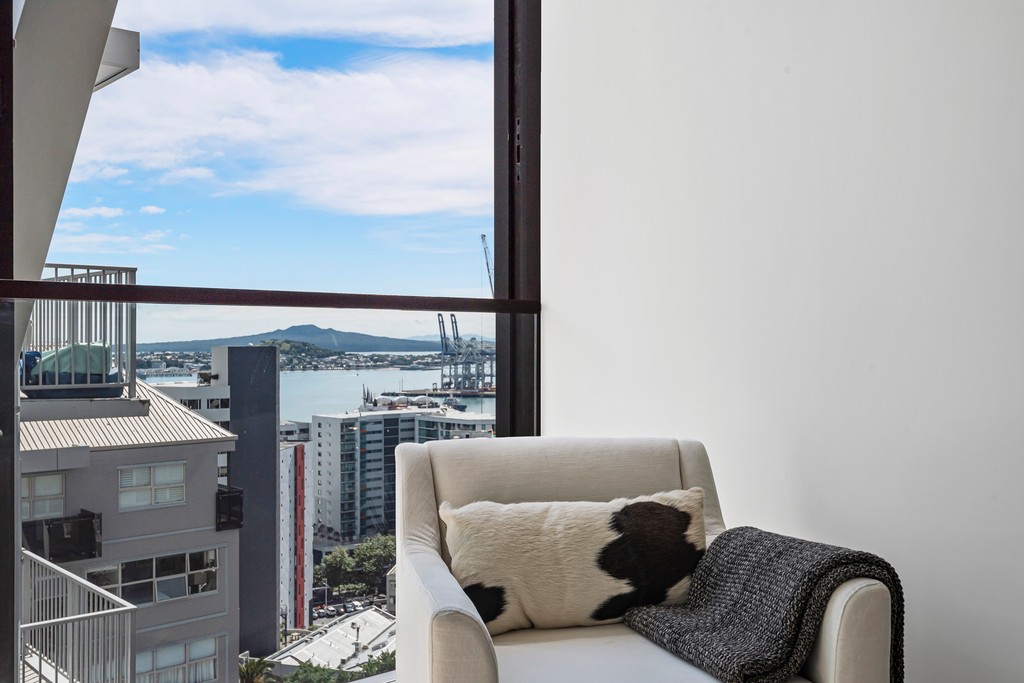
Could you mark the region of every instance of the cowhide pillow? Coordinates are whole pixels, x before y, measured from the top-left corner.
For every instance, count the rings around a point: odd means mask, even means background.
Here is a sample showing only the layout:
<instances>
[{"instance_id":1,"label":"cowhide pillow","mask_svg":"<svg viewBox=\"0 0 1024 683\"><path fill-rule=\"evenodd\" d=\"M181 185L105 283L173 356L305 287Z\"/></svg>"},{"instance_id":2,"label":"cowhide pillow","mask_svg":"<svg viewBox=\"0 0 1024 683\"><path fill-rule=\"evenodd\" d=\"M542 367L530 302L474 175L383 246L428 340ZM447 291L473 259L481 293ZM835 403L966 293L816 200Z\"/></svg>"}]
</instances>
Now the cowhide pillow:
<instances>
[{"instance_id":1,"label":"cowhide pillow","mask_svg":"<svg viewBox=\"0 0 1024 683\"><path fill-rule=\"evenodd\" d=\"M445 524L452 572L476 607L492 635L527 627L548 628L601 624L619 620L629 607L661 603L676 604L686 600L693 570L705 551L705 536L702 489L696 488L605 502L537 502L506 504L482 501L455 508L444 502L438 513Z\"/></svg>"}]
</instances>

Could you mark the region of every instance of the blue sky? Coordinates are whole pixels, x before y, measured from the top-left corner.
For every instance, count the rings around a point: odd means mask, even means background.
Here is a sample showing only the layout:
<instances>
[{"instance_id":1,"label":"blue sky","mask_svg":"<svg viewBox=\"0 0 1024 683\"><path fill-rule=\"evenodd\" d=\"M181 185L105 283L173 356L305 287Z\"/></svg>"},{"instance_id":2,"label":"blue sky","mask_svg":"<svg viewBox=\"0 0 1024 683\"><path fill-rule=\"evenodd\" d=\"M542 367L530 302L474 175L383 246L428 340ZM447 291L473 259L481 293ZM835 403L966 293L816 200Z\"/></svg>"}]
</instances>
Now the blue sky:
<instances>
[{"instance_id":1,"label":"blue sky","mask_svg":"<svg viewBox=\"0 0 1024 683\"><path fill-rule=\"evenodd\" d=\"M255 2L238 0L122 0L113 25L141 32L142 68L94 95L48 260L139 267L139 283L149 284L489 297L479 234L493 235L492 119L492 3L488 0L417 0ZM139 336L144 341L236 335L306 322L367 333L406 336L434 333L437 317L425 314L146 307L140 311Z\"/></svg>"}]
</instances>

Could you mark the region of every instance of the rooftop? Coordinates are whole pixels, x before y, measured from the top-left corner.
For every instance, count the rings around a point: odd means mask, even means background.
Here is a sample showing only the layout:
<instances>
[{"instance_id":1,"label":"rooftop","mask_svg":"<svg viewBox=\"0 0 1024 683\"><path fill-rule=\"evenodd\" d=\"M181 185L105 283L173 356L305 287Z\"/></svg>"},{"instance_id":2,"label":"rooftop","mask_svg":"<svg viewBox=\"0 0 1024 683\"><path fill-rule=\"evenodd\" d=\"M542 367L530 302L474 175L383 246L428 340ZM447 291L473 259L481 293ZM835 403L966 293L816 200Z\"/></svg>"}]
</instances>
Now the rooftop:
<instances>
[{"instance_id":1,"label":"rooftop","mask_svg":"<svg viewBox=\"0 0 1024 683\"><path fill-rule=\"evenodd\" d=\"M143 415L116 416L70 419L48 419L22 422L20 428L20 450L26 452L86 446L95 451L201 442L233 442L237 439L235 435L187 408L143 382L138 382L138 399L148 402L148 411Z\"/></svg>"},{"instance_id":2,"label":"rooftop","mask_svg":"<svg viewBox=\"0 0 1024 683\"><path fill-rule=\"evenodd\" d=\"M395 617L376 607L343 616L336 619L267 658L271 662L288 668L297 667L304 662L335 668L354 669L366 662L369 656L393 650L395 646Z\"/></svg>"}]
</instances>

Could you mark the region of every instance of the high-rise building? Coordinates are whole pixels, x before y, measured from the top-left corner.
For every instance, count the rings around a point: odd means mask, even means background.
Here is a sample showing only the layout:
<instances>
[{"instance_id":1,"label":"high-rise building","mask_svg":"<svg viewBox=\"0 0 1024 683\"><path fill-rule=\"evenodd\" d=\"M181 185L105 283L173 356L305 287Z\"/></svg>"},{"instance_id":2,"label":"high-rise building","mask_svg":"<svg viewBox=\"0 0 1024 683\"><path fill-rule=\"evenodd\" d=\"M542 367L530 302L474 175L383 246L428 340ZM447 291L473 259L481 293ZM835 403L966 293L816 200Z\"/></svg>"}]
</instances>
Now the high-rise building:
<instances>
[{"instance_id":1,"label":"high-rise building","mask_svg":"<svg viewBox=\"0 0 1024 683\"><path fill-rule=\"evenodd\" d=\"M340 545L351 545L365 537L383 533L395 533L395 447L402 442L423 442L440 439L486 437L493 436L495 417L489 414L469 413L437 407L408 407L407 402L381 398L352 412L312 416L310 445L315 454L315 513L313 546L315 551L326 552Z\"/></svg>"},{"instance_id":2,"label":"high-rise building","mask_svg":"<svg viewBox=\"0 0 1024 683\"><path fill-rule=\"evenodd\" d=\"M313 506L306 503L312 500L313 482L310 472L313 464L307 454L307 444L294 442L280 443L278 511L279 520L278 531L281 551L279 557L279 596L281 603L281 616L287 629L308 628L308 607L312 598L313 573L312 542Z\"/></svg>"}]
</instances>

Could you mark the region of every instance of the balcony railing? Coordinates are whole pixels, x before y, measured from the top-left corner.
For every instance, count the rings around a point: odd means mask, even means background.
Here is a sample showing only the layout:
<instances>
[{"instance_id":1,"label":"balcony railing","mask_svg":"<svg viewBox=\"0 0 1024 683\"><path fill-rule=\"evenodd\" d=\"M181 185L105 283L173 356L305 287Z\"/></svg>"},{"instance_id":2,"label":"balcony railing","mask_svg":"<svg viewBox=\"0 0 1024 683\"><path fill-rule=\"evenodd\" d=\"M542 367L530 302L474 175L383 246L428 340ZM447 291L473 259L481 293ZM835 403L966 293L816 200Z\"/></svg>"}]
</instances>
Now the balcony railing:
<instances>
[{"instance_id":1,"label":"balcony railing","mask_svg":"<svg viewBox=\"0 0 1024 683\"><path fill-rule=\"evenodd\" d=\"M102 557L102 515L82 509L79 515L22 522L22 545L37 555L51 562L60 563Z\"/></svg>"},{"instance_id":2,"label":"balcony railing","mask_svg":"<svg viewBox=\"0 0 1024 683\"><path fill-rule=\"evenodd\" d=\"M20 372L21 388L29 398L108 398L123 396L126 388L128 397L136 397L135 352L136 342L135 303L38 300L34 305L30 326L21 355ZM73 283L135 284L136 269L131 268L52 264L46 264L42 280Z\"/></svg>"},{"instance_id":3,"label":"balcony railing","mask_svg":"<svg viewBox=\"0 0 1024 683\"><path fill-rule=\"evenodd\" d=\"M132 641L136 608L131 604L99 588L27 551L22 551L22 600L20 638L20 683L129 683L133 680Z\"/></svg>"},{"instance_id":4,"label":"balcony railing","mask_svg":"<svg viewBox=\"0 0 1024 683\"><path fill-rule=\"evenodd\" d=\"M219 484L216 496L216 530L240 529L243 525L243 489Z\"/></svg>"}]
</instances>

